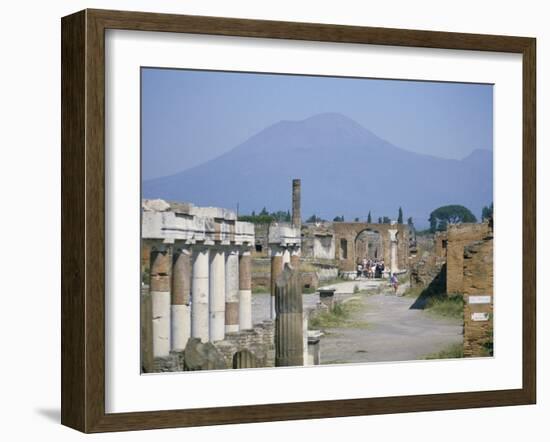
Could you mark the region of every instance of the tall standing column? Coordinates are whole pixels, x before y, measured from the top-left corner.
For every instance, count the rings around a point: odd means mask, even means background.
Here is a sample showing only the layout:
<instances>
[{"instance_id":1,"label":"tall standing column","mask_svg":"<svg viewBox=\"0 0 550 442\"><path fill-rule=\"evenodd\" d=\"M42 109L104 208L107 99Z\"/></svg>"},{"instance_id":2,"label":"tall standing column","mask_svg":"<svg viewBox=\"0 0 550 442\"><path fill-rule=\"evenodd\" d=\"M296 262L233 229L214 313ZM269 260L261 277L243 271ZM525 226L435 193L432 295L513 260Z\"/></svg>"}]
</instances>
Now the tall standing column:
<instances>
[{"instance_id":1,"label":"tall standing column","mask_svg":"<svg viewBox=\"0 0 550 442\"><path fill-rule=\"evenodd\" d=\"M241 253L239 260L239 329L243 330L252 329L251 287L251 255L250 251L245 251Z\"/></svg>"},{"instance_id":2,"label":"tall standing column","mask_svg":"<svg viewBox=\"0 0 550 442\"><path fill-rule=\"evenodd\" d=\"M190 301L191 279L191 259L189 250L185 249L181 249L174 255L174 259L172 275L172 296L171 319L171 334L172 342L171 346L172 350L182 350L184 349L191 334L191 310Z\"/></svg>"},{"instance_id":3,"label":"tall standing column","mask_svg":"<svg viewBox=\"0 0 550 442\"><path fill-rule=\"evenodd\" d=\"M225 258L225 333L239 332L239 258L237 250L234 249L227 252Z\"/></svg>"},{"instance_id":4,"label":"tall standing column","mask_svg":"<svg viewBox=\"0 0 550 442\"><path fill-rule=\"evenodd\" d=\"M271 319L275 319L276 314L275 307L275 293L276 283L277 279L281 274L283 270L283 249L276 245L271 245Z\"/></svg>"},{"instance_id":5,"label":"tall standing column","mask_svg":"<svg viewBox=\"0 0 550 442\"><path fill-rule=\"evenodd\" d=\"M293 179L292 184L292 225L300 229L301 227L301 183L300 179Z\"/></svg>"},{"instance_id":6,"label":"tall standing column","mask_svg":"<svg viewBox=\"0 0 550 442\"><path fill-rule=\"evenodd\" d=\"M192 337L200 338L204 342L209 342L209 252L207 248L200 248L200 245L194 252L193 257L192 280L191 333Z\"/></svg>"},{"instance_id":7,"label":"tall standing column","mask_svg":"<svg viewBox=\"0 0 550 442\"><path fill-rule=\"evenodd\" d=\"M151 251L150 279L150 288L152 303L152 324L153 346L153 357L165 357L169 355L171 343L171 331L170 327L171 311L170 277L171 257L171 252L168 247L165 251Z\"/></svg>"},{"instance_id":8,"label":"tall standing column","mask_svg":"<svg viewBox=\"0 0 550 442\"><path fill-rule=\"evenodd\" d=\"M224 251L217 249L212 249L210 256L209 303L210 318L209 333L211 341L219 341L225 339L225 262Z\"/></svg>"}]
</instances>

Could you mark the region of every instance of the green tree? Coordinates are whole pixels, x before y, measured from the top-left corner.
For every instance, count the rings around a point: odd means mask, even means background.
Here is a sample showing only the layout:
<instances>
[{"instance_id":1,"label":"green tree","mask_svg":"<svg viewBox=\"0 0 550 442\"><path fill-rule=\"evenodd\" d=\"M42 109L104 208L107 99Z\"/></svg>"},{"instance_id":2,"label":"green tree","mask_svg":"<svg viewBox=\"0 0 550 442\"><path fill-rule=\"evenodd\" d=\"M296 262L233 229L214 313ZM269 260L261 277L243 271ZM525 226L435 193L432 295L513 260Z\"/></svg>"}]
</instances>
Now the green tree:
<instances>
[{"instance_id":1,"label":"green tree","mask_svg":"<svg viewBox=\"0 0 550 442\"><path fill-rule=\"evenodd\" d=\"M491 203L490 206L484 206L482 209L482 213L481 217L483 221L487 220L492 217L493 217L493 203Z\"/></svg>"},{"instance_id":2,"label":"green tree","mask_svg":"<svg viewBox=\"0 0 550 442\"><path fill-rule=\"evenodd\" d=\"M321 218L316 216L317 215L313 214L306 220L306 223L312 223L321 222L322 220Z\"/></svg>"},{"instance_id":3,"label":"green tree","mask_svg":"<svg viewBox=\"0 0 550 442\"><path fill-rule=\"evenodd\" d=\"M477 222L476 218L470 210L461 205L446 205L438 208L431 212L429 219L430 225L430 230L433 234L437 231L442 231L447 229L448 224L454 224L472 222Z\"/></svg>"},{"instance_id":4,"label":"green tree","mask_svg":"<svg viewBox=\"0 0 550 442\"><path fill-rule=\"evenodd\" d=\"M371 211L369 210L367 219L367 223L370 223L368 224L372 223Z\"/></svg>"},{"instance_id":5,"label":"green tree","mask_svg":"<svg viewBox=\"0 0 550 442\"><path fill-rule=\"evenodd\" d=\"M401 207L399 207L397 222L399 224L403 224L403 212Z\"/></svg>"}]
</instances>

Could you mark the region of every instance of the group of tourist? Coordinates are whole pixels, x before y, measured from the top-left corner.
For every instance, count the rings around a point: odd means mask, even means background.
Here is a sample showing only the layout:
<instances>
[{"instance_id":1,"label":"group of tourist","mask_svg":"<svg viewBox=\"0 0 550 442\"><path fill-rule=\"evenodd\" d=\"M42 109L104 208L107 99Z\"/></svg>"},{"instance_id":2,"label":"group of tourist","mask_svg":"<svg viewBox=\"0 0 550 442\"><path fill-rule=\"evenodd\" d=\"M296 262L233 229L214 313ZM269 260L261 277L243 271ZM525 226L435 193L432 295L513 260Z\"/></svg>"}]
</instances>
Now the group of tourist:
<instances>
[{"instance_id":1,"label":"group of tourist","mask_svg":"<svg viewBox=\"0 0 550 442\"><path fill-rule=\"evenodd\" d=\"M379 279L383 277L384 271L385 269L384 260L372 259L366 257L358 262L357 266L357 270L356 279L360 278L375 279ZM389 281L392 288L395 294L397 294L398 288L398 279L396 273L391 273Z\"/></svg>"},{"instance_id":2,"label":"group of tourist","mask_svg":"<svg viewBox=\"0 0 550 442\"><path fill-rule=\"evenodd\" d=\"M357 278L365 277L366 279L382 278L385 269L384 260L372 259L365 257L357 264Z\"/></svg>"}]
</instances>

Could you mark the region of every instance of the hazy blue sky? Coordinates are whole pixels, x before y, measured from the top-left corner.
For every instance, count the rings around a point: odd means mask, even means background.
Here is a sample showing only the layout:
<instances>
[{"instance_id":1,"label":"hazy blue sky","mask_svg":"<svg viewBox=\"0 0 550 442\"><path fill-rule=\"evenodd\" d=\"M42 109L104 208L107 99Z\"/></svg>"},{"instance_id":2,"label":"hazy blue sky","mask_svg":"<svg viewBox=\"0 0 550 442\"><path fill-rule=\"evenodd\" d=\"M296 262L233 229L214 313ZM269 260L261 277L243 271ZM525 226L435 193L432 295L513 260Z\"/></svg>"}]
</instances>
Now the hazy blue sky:
<instances>
[{"instance_id":1,"label":"hazy blue sky","mask_svg":"<svg viewBox=\"0 0 550 442\"><path fill-rule=\"evenodd\" d=\"M348 116L382 138L403 149L439 157L461 159L477 148L493 150L493 88L489 85L323 77L197 71L144 68L142 72L142 167L143 179L170 175L205 162L233 148L261 130L281 120L302 120L318 113L335 112Z\"/></svg>"}]
</instances>

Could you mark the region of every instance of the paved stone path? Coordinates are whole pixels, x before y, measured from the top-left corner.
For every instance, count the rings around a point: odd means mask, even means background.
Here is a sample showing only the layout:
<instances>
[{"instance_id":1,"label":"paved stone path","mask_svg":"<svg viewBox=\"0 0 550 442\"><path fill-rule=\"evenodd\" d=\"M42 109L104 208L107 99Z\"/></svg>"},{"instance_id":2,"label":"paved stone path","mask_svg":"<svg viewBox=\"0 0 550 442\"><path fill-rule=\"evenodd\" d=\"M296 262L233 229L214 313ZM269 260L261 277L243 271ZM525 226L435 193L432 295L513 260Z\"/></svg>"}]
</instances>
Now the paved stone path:
<instances>
[{"instance_id":1,"label":"paved stone path","mask_svg":"<svg viewBox=\"0 0 550 442\"><path fill-rule=\"evenodd\" d=\"M438 352L453 344L462 342L462 321L453 319L437 317L421 310L409 309L415 300L414 298L395 296L386 281L376 283L383 291L379 293L371 290L370 293L353 295L361 301L361 307L354 312L352 320L367 324L367 328L336 328L326 329L327 334L321 340L321 364L415 360L424 358L429 354ZM354 281L341 283L331 286L342 292L349 292L350 283L352 293ZM398 293L404 291L406 287L402 285ZM373 284L371 280L362 284Z\"/></svg>"}]
</instances>

